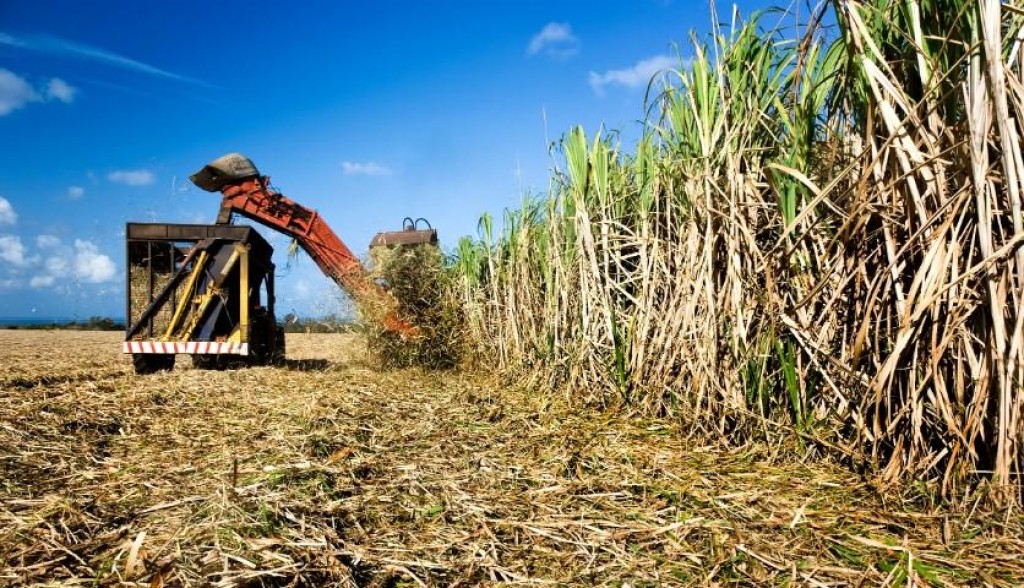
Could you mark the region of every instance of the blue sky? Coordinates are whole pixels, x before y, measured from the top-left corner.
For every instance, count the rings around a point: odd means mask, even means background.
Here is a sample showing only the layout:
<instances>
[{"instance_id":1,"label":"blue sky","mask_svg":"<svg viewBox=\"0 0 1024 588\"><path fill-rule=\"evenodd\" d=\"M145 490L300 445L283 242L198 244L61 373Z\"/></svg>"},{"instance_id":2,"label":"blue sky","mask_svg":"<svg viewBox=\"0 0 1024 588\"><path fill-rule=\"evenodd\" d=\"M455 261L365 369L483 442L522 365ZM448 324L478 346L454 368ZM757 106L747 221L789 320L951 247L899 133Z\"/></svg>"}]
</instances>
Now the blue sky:
<instances>
[{"instance_id":1,"label":"blue sky","mask_svg":"<svg viewBox=\"0 0 1024 588\"><path fill-rule=\"evenodd\" d=\"M661 1L319 2L285 4L261 0L214 2L183 1L158 3L0 0L0 317L123 315L124 222L214 222L219 199L191 186L186 177L219 155L236 150L249 156L284 194L320 212L351 249L362 253L377 230L398 229L404 216L430 218L446 246L475 231L479 214L515 206L525 191L545 191L554 159L547 147L576 123L593 132L602 125L636 135L647 79L660 68L676 66L688 53L688 33L709 31L711 19L707 2ZM280 313L315 315L338 310L340 296L306 256L288 264L285 239L276 237ZM744 14L761 2L743 2Z\"/></svg>"}]
</instances>

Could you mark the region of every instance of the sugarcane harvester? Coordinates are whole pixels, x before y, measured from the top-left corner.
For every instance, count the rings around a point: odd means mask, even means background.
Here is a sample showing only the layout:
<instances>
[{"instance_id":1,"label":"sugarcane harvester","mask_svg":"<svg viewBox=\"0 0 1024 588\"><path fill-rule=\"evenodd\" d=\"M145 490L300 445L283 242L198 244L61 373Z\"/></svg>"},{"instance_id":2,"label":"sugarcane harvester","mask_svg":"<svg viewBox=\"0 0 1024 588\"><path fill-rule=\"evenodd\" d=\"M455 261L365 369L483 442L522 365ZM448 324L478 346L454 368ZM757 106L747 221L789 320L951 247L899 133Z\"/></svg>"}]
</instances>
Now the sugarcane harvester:
<instances>
[{"instance_id":1,"label":"sugarcane harvester","mask_svg":"<svg viewBox=\"0 0 1024 588\"><path fill-rule=\"evenodd\" d=\"M417 329L399 318L397 301L371 277L358 259L315 210L298 204L271 187L269 177L261 175L250 159L234 152L221 157L191 176L192 182L201 189L222 194L221 206L215 225L168 225L129 223L126 228L128 284L127 329L123 352L132 354L136 373L149 373L173 368L175 354L190 353L196 367L219 367L229 363L270 364L284 360L284 331L277 325L274 310L274 269L271 246L251 227L231 224L236 216L248 218L294 239L320 269L354 299L365 320L379 322L384 329L403 337L417 337ZM418 229L415 223L401 231L378 233L371 246L438 244L434 229Z\"/></svg>"},{"instance_id":2,"label":"sugarcane harvester","mask_svg":"<svg viewBox=\"0 0 1024 588\"><path fill-rule=\"evenodd\" d=\"M132 355L135 372L142 374L173 369L176 354L192 354L195 366L203 368L225 367L239 363L268 364L280 361L285 353L283 331L277 327L274 312L274 269L271 245L252 228L243 226L140 223L128 223L126 227L127 291L127 331L122 350Z\"/></svg>"}]
</instances>

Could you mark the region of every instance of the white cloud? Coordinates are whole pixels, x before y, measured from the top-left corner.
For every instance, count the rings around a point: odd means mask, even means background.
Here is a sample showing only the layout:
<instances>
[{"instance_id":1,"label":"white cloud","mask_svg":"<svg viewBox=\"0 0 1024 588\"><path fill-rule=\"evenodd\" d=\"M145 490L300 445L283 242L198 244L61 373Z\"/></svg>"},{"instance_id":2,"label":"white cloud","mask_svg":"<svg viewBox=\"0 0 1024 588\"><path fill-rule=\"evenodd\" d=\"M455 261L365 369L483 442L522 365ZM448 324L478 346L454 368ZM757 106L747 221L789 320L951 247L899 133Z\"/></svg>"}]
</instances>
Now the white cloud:
<instances>
[{"instance_id":1,"label":"white cloud","mask_svg":"<svg viewBox=\"0 0 1024 588\"><path fill-rule=\"evenodd\" d=\"M203 82L155 67L137 60L126 57L101 48L78 43L57 37L46 35L37 35L21 37L16 37L10 34L0 33L0 45L6 45L20 49L38 52L71 57L103 63L107 65L160 77L201 85L208 85Z\"/></svg>"},{"instance_id":2,"label":"white cloud","mask_svg":"<svg viewBox=\"0 0 1024 588\"><path fill-rule=\"evenodd\" d=\"M54 249L60 245L60 239L55 236L46 234L41 234L36 237L36 245L41 249Z\"/></svg>"},{"instance_id":3,"label":"white cloud","mask_svg":"<svg viewBox=\"0 0 1024 588\"><path fill-rule=\"evenodd\" d=\"M4 116L32 102L41 101L41 97L27 81L7 69L0 69L0 116Z\"/></svg>"},{"instance_id":4,"label":"white cloud","mask_svg":"<svg viewBox=\"0 0 1024 588\"><path fill-rule=\"evenodd\" d=\"M346 175L387 176L392 175L392 170L385 166L374 162L356 162L346 161L341 163L343 172Z\"/></svg>"},{"instance_id":5,"label":"white cloud","mask_svg":"<svg viewBox=\"0 0 1024 588\"><path fill-rule=\"evenodd\" d=\"M35 288L43 288L48 287L53 285L55 281L55 277L51 275L41 275L32 277L29 283L30 287Z\"/></svg>"},{"instance_id":6,"label":"white cloud","mask_svg":"<svg viewBox=\"0 0 1024 588\"><path fill-rule=\"evenodd\" d=\"M144 186L152 184L155 180L154 174L147 170L117 170L108 174L107 179L112 182L123 184L130 186Z\"/></svg>"},{"instance_id":7,"label":"white cloud","mask_svg":"<svg viewBox=\"0 0 1024 588\"><path fill-rule=\"evenodd\" d=\"M0 68L0 116L4 116L32 102L46 102L55 100L65 103L71 103L78 90L59 78L52 78L46 85L38 91L27 81L9 70ZM0 44L3 44L3 34L0 34Z\"/></svg>"},{"instance_id":8,"label":"white cloud","mask_svg":"<svg viewBox=\"0 0 1024 588\"><path fill-rule=\"evenodd\" d=\"M59 78L52 78L47 85L45 89L45 94L48 99L55 100L68 104L73 101L78 90Z\"/></svg>"},{"instance_id":9,"label":"white cloud","mask_svg":"<svg viewBox=\"0 0 1024 588\"><path fill-rule=\"evenodd\" d=\"M0 225L15 225L18 219L18 216L13 207L7 199L1 196L0 197Z\"/></svg>"},{"instance_id":10,"label":"white cloud","mask_svg":"<svg viewBox=\"0 0 1024 588\"><path fill-rule=\"evenodd\" d=\"M66 258L59 256L55 256L47 259L44 264L44 267L49 274L54 275L62 275L66 273L70 264Z\"/></svg>"},{"instance_id":11,"label":"white cloud","mask_svg":"<svg viewBox=\"0 0 1024 588\"><path fill-rule=\"evenodd\" d=\"M541 53L558 58L568 58L578 53L579 47L579 42L568 23L561 23L549 22L539 32L532 37L527 48L528 55L533 56Z\"/></svg>"},{"instance_id":12,"label":"white cloud","mask_svg":"<svg viewBox=\"0 0 1024 588\"><path fill-rule=\"evenodd\" d=\"M22 47L23 45L20 40L8 34L0 32L0 44L6 44L12 46L18 47Z\"/></svg>"},{"instance_id":13,"label":"white cloud","mask_svg":"<svg viewBox=\"0 0 1024 588\"><path fill-rule=\"evenodd\" d=\"M83 187L79 186L70 186L67 191L67 195L69 199L75 200L79 199L84 195L85 191Z\"/></svg>"},{"instance_id":14,"label":"white cloud","mask_svg":"<svg viewBox=\"0 0 1024 588\"><path fill-rule=\"evenodd\" d=\"M635 88L645 86L650 82L652 78L665 70L681 66L678 59L668 55L657 55L640 61L628 68L607 71L603 73L599 73L591 71L589 75L589 83L597 95L603 95L606 86L620 86L628 88Z\"/></svg>"},{"instance_id":15,"label":"white cloud","mask_svg":"<svg viewBox=\"0 0 1024 588\"><path fill-rule=\"evenodd\" d=\"M27 261L25 257L25 249L19 237L12 235L0 235L0 259L7 262L16 267L22 267L26 265Z\"/></svg>"},{"instance_id":16,"label":"white cloud","mask_svg":"<svg viewBox=\"0 0 1024 588\"><path fill-rule=\"evenodd\" d=\"M75 239L75 245L74 272L76 277L86 282L99 283L109 281L114 278L116 271L115 265L109 256L99 253L98 249L93 243Z\"/></svg>"},{"instance_id":17,"label":"white cloud","mask_svg":"<svg viewBox=\"0 0 1024 588\"><path fill-rule=\"evenodd\" d=\"M16 289L21 287L21 281L15 278L8 278L6 279L0 279L0 290Z\"/></svg>"},{"instance_id":18,"label":"white cloud","mask_svg":"<svg viewBox=\"0 0 1024 588\"><path fill-rule=\"evenodd\" d=\"M117 272L115 264L109 256L102 254L93 242L78 239L74 241L73 247L64 245L58 237L46 233L35 236L35 244L39 251L46 252L46 258L38 254L27 257L27 250L17 235L0 235L0 261L9 264L8 273L3 279L10 281L15 280L17 284L0 285L8 288L21 287L24 283L21 276L28 268L32 268L32 276L26 283L32 288L47 288L66 280L71 279L86 283L100 284L114 281Z\"/></svg>"}]
</instances>

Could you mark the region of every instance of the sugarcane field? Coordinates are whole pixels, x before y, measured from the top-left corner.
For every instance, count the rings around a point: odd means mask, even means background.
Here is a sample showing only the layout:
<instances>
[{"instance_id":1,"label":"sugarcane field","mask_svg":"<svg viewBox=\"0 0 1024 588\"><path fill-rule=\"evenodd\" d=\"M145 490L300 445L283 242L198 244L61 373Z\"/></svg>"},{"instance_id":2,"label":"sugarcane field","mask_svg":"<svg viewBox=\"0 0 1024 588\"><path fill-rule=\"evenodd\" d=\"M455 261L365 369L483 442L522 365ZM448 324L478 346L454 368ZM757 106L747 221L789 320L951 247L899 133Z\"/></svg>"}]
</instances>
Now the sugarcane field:
<instances>
[{"instance_id":1,"label":"sugarcane field","mask_svg":"<svg viewBox=\"0 0 1024 588\"><path fill-rule=\"evenodd\" d=\"M761 0L520 3L325 3L298 8L263 0L188 8L169 2L138 11L116 2L41 2L0 6L0 442L0 586L338 586L342 587L557 586L1017 587L1024 579L1024 7L1003 0L809 0L777 6Z\"/></svg>"}]
</instances>

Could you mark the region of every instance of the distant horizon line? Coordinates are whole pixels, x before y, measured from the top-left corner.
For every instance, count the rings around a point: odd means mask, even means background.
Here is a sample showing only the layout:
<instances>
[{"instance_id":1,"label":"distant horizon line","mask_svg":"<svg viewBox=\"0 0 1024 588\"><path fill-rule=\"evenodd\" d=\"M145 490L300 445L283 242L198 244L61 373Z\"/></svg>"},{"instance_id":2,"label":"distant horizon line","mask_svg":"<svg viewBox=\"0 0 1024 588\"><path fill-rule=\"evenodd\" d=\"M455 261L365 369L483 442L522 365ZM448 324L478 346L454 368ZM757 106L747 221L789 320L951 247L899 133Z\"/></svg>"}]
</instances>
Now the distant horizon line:
<instances>
[{"instance_id":1,"label":"distant horizon line","mask_svg":"<svg viewBox=\"0 0 1024 588\"><path fill-rule=\"evenodd\" d=\"M116 321L123 321L125 317L108 314L90 314L88 315L69 315L61 316L51 315L29 316L0 316L0 325L9 324L13 322L70 322L93 319L91 318L108 319ZM329 315L322 315L316 316L312 315L306 316L298 315L299 320L316 320L335 319L345 322L354 322L354 319L347 317L336 317ZM283 315L277 320L283 320Z\"/></svg>"}]
</instances>

